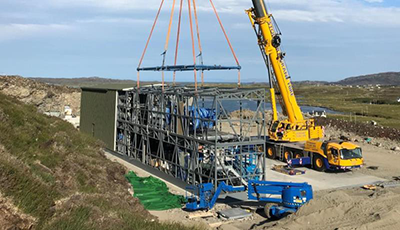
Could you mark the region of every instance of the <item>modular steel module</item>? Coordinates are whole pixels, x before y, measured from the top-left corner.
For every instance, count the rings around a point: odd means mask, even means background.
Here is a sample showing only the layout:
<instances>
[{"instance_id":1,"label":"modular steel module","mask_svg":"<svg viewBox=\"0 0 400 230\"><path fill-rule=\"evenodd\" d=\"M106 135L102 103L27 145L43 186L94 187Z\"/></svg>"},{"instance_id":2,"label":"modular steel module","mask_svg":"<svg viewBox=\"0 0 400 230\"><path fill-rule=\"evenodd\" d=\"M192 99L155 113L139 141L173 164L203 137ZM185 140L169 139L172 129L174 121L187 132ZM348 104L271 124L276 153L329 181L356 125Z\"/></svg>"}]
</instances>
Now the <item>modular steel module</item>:
<instances>
[{"instance_id":1,"label":"modular steel module","mask_svg":"<svg viewBox=\"0 0 400 230\"><path fill-rule=\"evenodd\" d=\"M193 88L181 87L165 87L164 91L159 87L149 87L135 88L131 90L118 92L116 149L119 153L127 155L164 172L189 184L210 183L217 185L222 181L231 185L246 185L249 179L265 179L265 139L266 133L265 114L265 89L220 89L216 88L200 89L196 92ZM232 110L236 110L237 117L231 117ZM248 109L253 109L253 113L245 113Z\"/></svg>"}]
</instances>

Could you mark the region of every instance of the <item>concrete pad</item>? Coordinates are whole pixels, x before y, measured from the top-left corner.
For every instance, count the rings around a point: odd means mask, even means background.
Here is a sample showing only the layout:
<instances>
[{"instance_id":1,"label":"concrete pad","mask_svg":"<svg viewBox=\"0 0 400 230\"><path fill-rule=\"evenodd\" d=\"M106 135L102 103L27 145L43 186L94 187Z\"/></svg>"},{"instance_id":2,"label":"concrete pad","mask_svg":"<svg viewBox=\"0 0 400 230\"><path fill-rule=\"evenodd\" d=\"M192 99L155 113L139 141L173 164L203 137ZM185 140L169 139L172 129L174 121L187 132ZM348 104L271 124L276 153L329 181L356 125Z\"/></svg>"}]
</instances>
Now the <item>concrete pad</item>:
<instances>
[{"instance_id":1,"label":"concrete pad","mask_svg":"<svg viewBox=\"0 0 400 230\"><path fill-rule=\"evenodd\" d=\"M312 185L314 191L350 187L360 187L366 184L373 184L378 182L387 181L384 179L379 177L363 174L356 169L352 171L342 172L320 172L304 167L298 168L307 172L305 174L292 176L277 172L270 169L275 165L286 165L283 162L274 160L267 159L266 164L266 180L271 181L296 182L300 183L303 182L307 182ZM133 165L129 162L106 152L106 155L110 160L118 162L131 170L135 171L140 176L147 176L151 175L157 177L146 171ZM164 181L173 193L181 195L185 195L185 189L180 187L161 178L158 178ZM231 197L236 199L247 200L247 192L241 192L243 193L221 194L220 198Z\"/></svg>"},{"instance_id":2,"label":"concrete pad","mask_svg":"<svg viewBox=\"0 0 400 230\"><path fill-rule=\"evenodd\" d=\"M313 191L321 190L338 188L349 187L354 187L361 186L367 184L372 184L381 181L385 181L385 179L360 173L356 168L352 171L342 172L319 172L312 169L306 168L298 168L307 172L302 175L291 176L275 171L271 169L273 165L283 165L283 162L267 159L267 176L266 180L271 181L298 182L307 182L313 186Z\"/></svg>"}]
</instances>

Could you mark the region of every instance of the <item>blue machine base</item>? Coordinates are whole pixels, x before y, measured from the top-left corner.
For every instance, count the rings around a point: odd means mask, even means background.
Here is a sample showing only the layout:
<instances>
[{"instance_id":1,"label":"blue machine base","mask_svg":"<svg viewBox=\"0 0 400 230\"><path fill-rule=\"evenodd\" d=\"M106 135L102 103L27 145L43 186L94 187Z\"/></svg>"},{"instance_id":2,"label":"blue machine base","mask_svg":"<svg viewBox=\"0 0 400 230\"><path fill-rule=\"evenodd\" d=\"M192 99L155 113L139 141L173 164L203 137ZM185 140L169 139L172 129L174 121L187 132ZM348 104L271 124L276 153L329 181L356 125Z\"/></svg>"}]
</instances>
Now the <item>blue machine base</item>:
<instances>
[{"instance_id":1,"label":"blue machine base","mask_svg":"<svg viewBox=\"0 0 400 230\"><path fill-rule=\"evenodd\" d=\"M296 212L297 210L298 209L290 208L286 207L277 205L273 205L269 210L269 216L273 217L275 219L280 219L288 215Z\"/></svg>"}]
</instances>

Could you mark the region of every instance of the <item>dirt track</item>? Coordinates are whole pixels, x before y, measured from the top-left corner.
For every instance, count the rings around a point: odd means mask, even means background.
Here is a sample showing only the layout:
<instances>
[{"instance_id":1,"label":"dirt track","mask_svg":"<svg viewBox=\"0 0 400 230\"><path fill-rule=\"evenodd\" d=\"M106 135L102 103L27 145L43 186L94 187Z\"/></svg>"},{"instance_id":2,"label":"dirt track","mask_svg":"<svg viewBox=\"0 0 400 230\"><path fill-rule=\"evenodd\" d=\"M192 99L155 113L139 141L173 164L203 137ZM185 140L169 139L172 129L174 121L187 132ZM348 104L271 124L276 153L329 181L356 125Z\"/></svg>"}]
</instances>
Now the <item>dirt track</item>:
<instances>
[{"instance_id":1,"label":"dirt track","mask_svg":"<svg viewBox=\"0 0 400 230\"><path fill-rule=\"evenodd\" d=\"M280 221L262 226L262 229L353 229L400 229L400 202L397 201L400 199L400 187L393 189L383 189L372 192L373 191L357 190L358 189L331 191L318 193L315 199L303 207L295 214L287 218Z\"/></svg>"}]
</instances>

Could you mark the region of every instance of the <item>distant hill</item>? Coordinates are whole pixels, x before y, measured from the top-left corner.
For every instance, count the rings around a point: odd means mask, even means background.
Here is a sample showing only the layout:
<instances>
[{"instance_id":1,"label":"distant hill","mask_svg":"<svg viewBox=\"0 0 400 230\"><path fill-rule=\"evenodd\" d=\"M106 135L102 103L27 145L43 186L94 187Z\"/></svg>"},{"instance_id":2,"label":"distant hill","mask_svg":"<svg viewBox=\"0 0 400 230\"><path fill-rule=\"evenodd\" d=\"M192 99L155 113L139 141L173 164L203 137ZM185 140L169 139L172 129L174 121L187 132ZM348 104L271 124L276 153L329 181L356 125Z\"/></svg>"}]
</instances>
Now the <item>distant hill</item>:
<instances>
[{"instance_id":1,"label":"distant hill","mask_svg":"<svg viewBox=\"0 0 400 230\"><path fill-rule=\"evenodd\" d=\"M378 85L376 84L385 85L394 85L399 86L400 84L400 72L385 72L387 73L382 73L366 75L362 76L346 78L346 79L336 82L336 84L347 85Z\"/></svg>"},{"instance_id":2,"label":"distant hill","mask_svg":"<svg viewBox=\"0 0 400 230\"><path fill-rule=\"evenodd\" d=\"M295 84L304 85L323 85L332 84L332 83L325 81L313 81L308 80L304 81L296 81L292 82Z\"/></svg>"},{"instance_id":3,"label":"distant hill","mask_svg":"<svg viewBox=\"0 0 400 230\"><path fill-rule=\"evenodd\" d=\"M62 85L71 87L75 87L92 86L102 84L135 84L136 82L137 81L130 80L112 79L96 77L90 77L86 78L31 78L31 79L44 83L55 85Z\"/></svg>"},{"instance_id":4,"label":"distant hill","mask_svg":"<svg viewBox=\"0 0 400 230\"><path fill-rule=\"evenodd\" d=\"M400 86L400 72L388 72L384 73L380 73L360 76L346 78L342 80L336 82L318 81L295 81L294 84L319 85L339 84L340 85L378 85L376 84L385 85L391 85ZM133 80L110 79L108 78L92 77L86 78L30 78L40 82L49 84L54 85L60 85L72 87L85 87L104 84L134 84L137 82ZM152 82L142 82L148 84L160 83L154 81ZM249 85L256 84L258 83L243 83L243 85ZM219 83L225 85L234 84L232 83ZM214 85L218 85L218 83L208 83Z\"/></svg>"}]
</instances>

